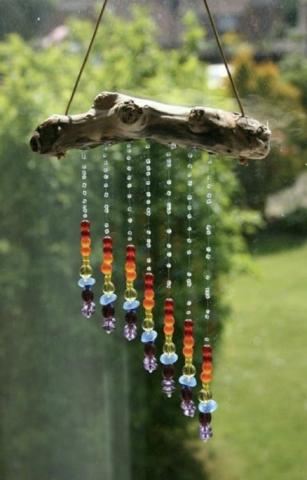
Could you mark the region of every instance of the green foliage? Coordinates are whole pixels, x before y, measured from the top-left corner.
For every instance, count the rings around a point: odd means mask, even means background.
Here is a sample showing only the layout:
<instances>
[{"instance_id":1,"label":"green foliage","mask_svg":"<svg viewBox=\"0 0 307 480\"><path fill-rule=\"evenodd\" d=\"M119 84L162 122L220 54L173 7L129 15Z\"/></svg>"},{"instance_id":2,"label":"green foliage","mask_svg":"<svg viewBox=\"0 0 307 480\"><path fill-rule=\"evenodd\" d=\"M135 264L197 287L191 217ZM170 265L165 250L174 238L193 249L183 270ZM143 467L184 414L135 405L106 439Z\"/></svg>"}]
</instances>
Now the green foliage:
<instances>
[{"instance_id":1,"label":"green foliage","mask_svg":"<svg viewBox=\"0 0 307 480\"><path fill-rule=\"evenodd\" d=\"M305 127L306 123L304 112L304 67L299 67L300 62L304 65L303 61L299 60L295 61L288 60L283 68L269 61L258 63L254 60L251 47L245 47L238 54L234 61L235 79L249 114L268 122L272 131L272 150L267 160L263 161L252 161L247 168L240 169L238 173L240 181L244 189L246 201L250 207L263 210L268 195L292 184L305 165L306 147Z\"/></svg>"},{"instance_id":2,"label":"green foliage","mask_svg":"<svg viewBox=\"0 0 307 480\"><path fill-rule=\"evenodd\" d=\"M91 22L71 21L69 38L60 46L42 50L35 49L16 35L11 35L0 47L0 112L2 120L0 139L1 178L0 183L2 226L0 240L1 263L4 274L0 280L2 294L0 356L7 369L1 374L3 423L0 475L3 480L35 480L128 479L131 465L133 478L154 480L169 477L169 472L177 479L205 478L202 465L193 459L185 441L188 434L187 423L178 410L178 398L166 403L160 394L160 374L146 379L141 368L142 345L124 345L120 330L110 339L101 333L96 321L86 322L79 315L80 292L77 286L79 255L80 154L71 152L63 161L32 155L28 145L29 136L35 125L54 112L63 112L92 28ZM87 110L95 94L103 90L119 90L180 103L202 103L206 95L205 68L192 53L199 33L193 19L186 34L188 40L182 51L161 51L155 39L155 29L146 12L135 10L132 23L110 16L100 33L75 100L73 111ZM215 250L215 308L217 325L221 325L225 310L223 279L231 271L242 268L246 247L241 234L255 227L258 220L240 210L240 191L230 161L216 159L215 164L215 209L213 217ZM185 240L184 236L186 152L178 149L174 182L175 282L179 325L184 319ZM113 207L112 216L117 255L115 277L119 293L123 292L122 271L125 231L125 177L123 146L112 148ZM164 147L152 145L153 164L154 206L153 216L154 260L158 285L163 282L164 216ZM89 156L90 215L93 222L92 239L99 238L102 229L101 152L95 149ZM195 252L203 252L203 220L206 216L204 182L207 169L206 155L199 155L195 162ZM136 164L136 227L138 247L142 259L144 239L143 176L142 143L134 145ZM201 255L195 255L195 319L203 319L203 287ZM94 241L93 266L98 273L101 253L99 243ZM161 300L165 293L158 286L157 323L160 330L162 313ZM117 305L117 316L122 326L121 301ZM199 320L198 352L202 334ZM144 266L139 264L140 277ZM177 339L180 346L180 327ZM141 279L137 287L142 290Z\"/></svg>"}]
</instances>

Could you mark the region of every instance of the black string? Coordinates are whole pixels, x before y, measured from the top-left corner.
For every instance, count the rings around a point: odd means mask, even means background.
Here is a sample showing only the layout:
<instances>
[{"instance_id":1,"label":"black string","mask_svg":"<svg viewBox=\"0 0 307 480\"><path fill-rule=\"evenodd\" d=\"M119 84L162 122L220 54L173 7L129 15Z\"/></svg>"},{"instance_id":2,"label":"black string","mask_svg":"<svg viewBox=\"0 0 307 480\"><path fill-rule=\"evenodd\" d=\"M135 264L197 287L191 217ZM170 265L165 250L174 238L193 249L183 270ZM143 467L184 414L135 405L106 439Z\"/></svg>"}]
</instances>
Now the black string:
<instances>
[{"instance_id":1,"label":"black string","mask_svg":"<svg viewBox=\"0 0 307 480\"><path fill-rule=\"evenodd\" d=\"M92 37L86 53L82 64L80 69L76 80L69 100L65 111L65 115L69 114L68 113L73 100L80 81L83 72L90 54L93 45L98 31L99 26L106 8L108 0L104 0L100 13L98 17Z\"/></svg>"},{"instance_id":2,"label":"black string","mask_svg":"<svg viewBox=\"0 0 307 480\"><path fill-rule=\"evenodd\" d=\"M239 108L243 117L245 117L245 115L242 103L240 99L238 91L236 87L231 73L228 64L222 44L219 35L215 22L210 10L207 0L203 0L204 2L205 7L207 11L210 22L216 41L226 69L232 88L234 94L237 100Z\"/></svg>"}]
</instances>

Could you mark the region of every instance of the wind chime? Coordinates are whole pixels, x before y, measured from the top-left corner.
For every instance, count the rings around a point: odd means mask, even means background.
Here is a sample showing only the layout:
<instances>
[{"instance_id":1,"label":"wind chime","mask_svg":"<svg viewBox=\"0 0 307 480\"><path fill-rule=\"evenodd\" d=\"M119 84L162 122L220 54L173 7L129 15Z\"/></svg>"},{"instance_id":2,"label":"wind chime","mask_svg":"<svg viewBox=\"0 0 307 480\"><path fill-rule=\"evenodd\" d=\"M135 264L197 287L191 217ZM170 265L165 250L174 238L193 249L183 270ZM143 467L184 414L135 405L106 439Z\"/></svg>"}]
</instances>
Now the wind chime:
<instances>
[{"instance_id":1,"label":"wind chime","mask_svg":"<svg viewBox=\"0 0 307 480\"><path fill-rule=\"evenodd\" d=\"M162 391L168 397L172 396L176 388L176 376L175 367L181 347L176 348L173 338L178 315L172 281L173 259L173 181L172 177L174 154L177 147L186 148L186 303L182 344L183 368L178 380L181 390L181 410L186 417L194 417L196 410L194 390L199 384L198 405L201 439L207 441L212 437L211 416L218 406L212 397L211 388L213 366L212 323L213 319L214 237L215 228L213 218L214 196L214 153L238 158L242 163L248 159L262 159L268 155L270 148L270 129L257 121L246 116L231 74L207 0L203 1L241 113L235 113L203 107L186 108L130 97L114 92L103 92L95 98L93 106L88 112L78 115L67 115L92 47L107 4L104 0L89 47L79 73L64 115L54 115L38 126L31 139L31 147L34 152L62 157L71 148L81 149L81 188L82 196L81 243L81 261L79 286L82 290L82 314L89 319L95 312L93 271L90 263L91 243L87 181L87 149L102 145L104 216L101 271L102 277L102 293L99 299L102 315L102 327L109 335L116 327L120 317L116 289L112 279L114 257L113 250L110 185L111 177L109 161L110 145L120 142L126 142L125 149L127 217L127 239L124 268L125 280L125 291L122 297L122 307L124 314L123 335L129 343L137 338L140 323L142 328L140 339L144 346L143 367L150 374L159 368L155 342L159 332L163 330L164 340L159 359L162 369ZM152 232L151 228L152 202L151 176L152 162L151 146L153 141L168 146L165 156L165 266L166 271L163 328L160 320L155 317L155 283L152 261ZM193 206L193 162L198 149L209 151L204 202L207 214L202 227L204 242L203 248L204 254L204 340L202 346L197 345L194 333L193 276L192 262L194 217ZM137 277L134 220L134 161L132 140L145 139L144 160L145 198L145 251L144 293L142 305L134 286ZM201 351L202 362L198 382L194 359L194 353Z\"/></svg>"}]
</instances>

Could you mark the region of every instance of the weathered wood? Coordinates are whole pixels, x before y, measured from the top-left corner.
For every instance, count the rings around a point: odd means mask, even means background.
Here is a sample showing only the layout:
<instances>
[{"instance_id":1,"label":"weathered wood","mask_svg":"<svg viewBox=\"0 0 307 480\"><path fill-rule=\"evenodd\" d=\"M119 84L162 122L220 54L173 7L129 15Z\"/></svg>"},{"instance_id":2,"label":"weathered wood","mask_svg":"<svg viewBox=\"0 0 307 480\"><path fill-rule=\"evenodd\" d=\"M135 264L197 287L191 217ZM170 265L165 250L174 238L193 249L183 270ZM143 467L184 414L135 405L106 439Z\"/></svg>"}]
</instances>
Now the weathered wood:
<instances>
[{"instance_id":1,"label":"weathered wood","mask_svg":"<svg viewBox=\"0 0 307 480\"><path fill-rule=\"evenodd\" d=\"M112 92L103 92L97 96L91 109L83 114L67 116L61 115L53 115L36 128L30 142L32 150L41 154L55 155L59 157L64 156L67 150L93 148L105 143L116 143L144 138L150 139L163 144L174 144L185 147L194 147L212 152L245 159L263 159L269 154L271 132L267 127L255 120L237 113L203 107L195 107L191 108L168 105Z\"/></svg>"}]
</instances>

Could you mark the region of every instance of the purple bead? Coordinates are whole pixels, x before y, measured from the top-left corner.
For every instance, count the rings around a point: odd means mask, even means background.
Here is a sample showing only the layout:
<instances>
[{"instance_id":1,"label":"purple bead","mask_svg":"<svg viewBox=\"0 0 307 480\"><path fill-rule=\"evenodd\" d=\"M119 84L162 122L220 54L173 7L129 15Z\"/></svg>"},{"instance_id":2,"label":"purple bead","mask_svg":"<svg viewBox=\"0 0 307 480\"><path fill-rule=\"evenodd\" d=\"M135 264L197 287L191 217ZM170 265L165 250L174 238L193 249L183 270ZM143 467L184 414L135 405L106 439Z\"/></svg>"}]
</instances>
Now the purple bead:
<instances>
[{"instance_id":1,"label":"purple bead","mask_svg":"<svg viewBox=\"0 0 307 480\"><path fill-rule=\"evenodd\" d=\"M204 441L205 442L209 441L212 438L213 434L212 427L208 424L204 425L200 424L199 435L200 435L200 439Z\"/></svg>"},{"instance_id":2,"label":"purple bead","mask_svg":"<svg viewBox=\"0 0 307 480\"><path fill-rule=\"evenodd\" d=\"M167 365L163 366L163 376L166 378L164 379L169 379L173 377L175 372L175 369L173 365Z\"/></svg>"},{"instance_id":3,"label":"purple bead","mask_svg":"<svg viewBox=\"0 0 307 480\"><path fill-rule=\"evenodd\" d=\"M109 334L115 329L116 319L113 317L104 317L103 320L102 324L102 328Z\"/></svg>"},{"instance_id":4,"label":"purple bead","mask_svg":"<svg viewBox=\"0 0 307 480\"><path fill-rule=\"evenodd\" d=\"M81 294L82 298L84 301L85 302L93 301L94 297L94 293L89 289L84 289L86 290L83 290Z\"/></svg>"},{"instance_id":5,"label":"purple bead","mask_svg":"<svg viewBox=\"0 0 307 480\"><path fill-rule=\"evenodd\" d=\"M135 311L130 311L126 313L125 318L126 322L130 324L135 324L137 321L137 316Z\"/></svg>"},{"instance_id":6,"label":"purple bead","mask_svg":"<svg viewBox=\"0 0 307 480\"><path fill-rule=\"evenodd\" d=\"M193 418L195 414L196 410L196 406L193 400L182 400L180 405L184 415L188 417Z\"/></svg>"},{"instance_id":7,"label":"purple bead","mask_svg":"<svg viewBox=\"0 0 307 480\"><path fill-rule=\"evenodd\" d=\"M83 306L81 310L82 315L86 318L90 318L95 312L95 303L91 301L87 301L89 302L83 302Z\"/></svg>"},{"instance_id":8,"label":"purple bead","mask_svg":"<svg viewBox=\"0 0 307 480\"><path fill-rule=\"evenodd\" d=\"M202 425L207 425L211 423L212 417L211 413L200 413L199 416L199 420Z\"/></svg>"},{"instance_id":9,"label":"purple bead","mask_svg":"<svg viewBox=\"0 0 307 480\"><path fill-rule=\"evenodd\" d=\"M173 378L164 378L162 381L162 390L165 395L169 398L171 398L172 395L175 390L175 382Z\"/></svg>"},{"instance_id":10,"label":"purple bead","mask_svg":"<svg viewBox=\"0 0 307 480\"><path fill-rule=\"evenodd\" d=\"M103 317L109 318L107 317L113 317L115 312L115 311L114 307L112 303L109 304L102 307L102 313Z\"/></svg>"},{"instance_id":11,"label":"purple bead","mask_svg":"<svg viewBox=\"0 0 307 480\"><path fill-rule=\"evenodd\" d=\"M156 370L158 365L156 357L155 358L154 354L147 354L145 353L143 364L145 370L151 373ZM148 344L145 344L145 348L146 346Z\"/></svg>"},{"instance_id":12,"label":"purple bead","mask_svg":"<svg viewBox=\"0 0 307 480\"><path fill-rule=\"evenodd\" d=\"M129 341L131 341L135 339L137 335L137 326L133 323L129 323L125 325L124 330L124 337Z\"/></svg>"},{"instance_id":13,"label":"purple bead","mask_svg":"<svg viewBox=\"0 0 307 480\"><path fill-rule=\"evenodd\" d=\"M144 347L144 351L145 355L149 356L154 356L156 352L156 348L153 342L147 342L149 343L145 343Z\"/></svg>"},{"instance_id":14,"label":"purple bead","mask_svg":"<svg viewBox=\"0 0 307 480\"><path fill-rule=\"evenodd\" d=\"M191 388L187 387L183 387L181 390L181 394L183 402L184 401L191 401L193 398L193 393Z\"/></svg>"}]
</instances>

